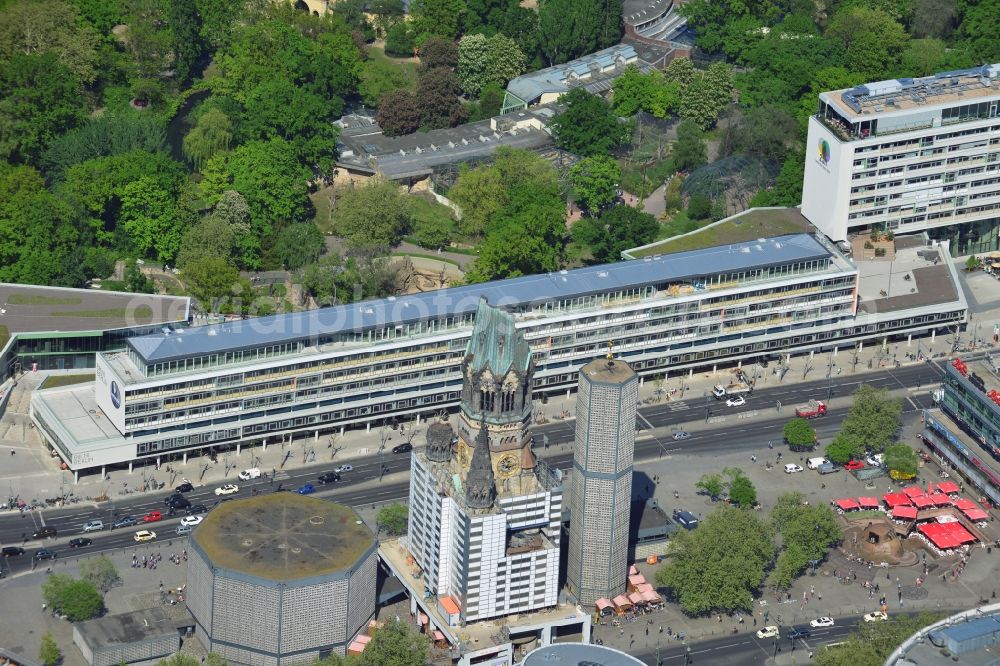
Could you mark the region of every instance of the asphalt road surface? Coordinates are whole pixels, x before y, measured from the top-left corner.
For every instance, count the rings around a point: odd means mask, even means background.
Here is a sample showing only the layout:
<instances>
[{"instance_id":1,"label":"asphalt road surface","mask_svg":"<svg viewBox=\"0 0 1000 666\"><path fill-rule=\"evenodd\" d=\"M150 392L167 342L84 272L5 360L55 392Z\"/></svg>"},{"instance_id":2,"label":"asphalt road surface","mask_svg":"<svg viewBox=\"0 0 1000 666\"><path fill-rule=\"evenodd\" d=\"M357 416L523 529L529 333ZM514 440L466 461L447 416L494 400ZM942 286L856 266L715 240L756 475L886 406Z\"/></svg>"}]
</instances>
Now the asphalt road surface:
<instances>
[{"instance_id":1,"label":"asphalt road surface","mask_svg":"<svg viewBox=\"0 0 1000 666\"><path fill-rule=\"evenodd\" d=\"M803 662L808 662L807 655L825 644L837 642L852 632L857 627L858 617L837 618L837 625L825 628L811 628L807 625L796 625L810 629L811 637L790 641L786 636L791 627L781 627L781 637L776 641L772 639L758 639L752 630L738 634L694 642L686 646L676 641L667 642L659 651L636 652L631 654L646 663L655 666L658 662L664 666L694 664L709 666L747 666L765 663L768 658L784 653L801 654Z\"/></svg>"},{"instance_id":2,"label":"asphalt road surface","mask_svg":"<svg viewBox=\"0 0 1000 666\"><path fill-rule=\"evenodd\" d=\"M687 395L671 402L640 407L635 458L637 463L666 454L696 451L708 455L745 450L758 450L769 442L780 443L780 427L793 414L794 406L811 398L826 399L831 389L834 396L846 396L862 383L894 390L939 382L943 371L933 362L856 376L846 375L757 389L742 408L731 408L711 397ZM179 538L175 531L183 512L166 519L163 501L169 494L166 490L156 493L115 497L99 506L81 503L60 508L8 513L0 517L0 545L24 546L24 555L5 558L3 569L7 575L30 569L34 552L45 546L63 557L74 555L67 542L76 536L88 536L94 543L84 548L89 553L135 546L134 533L141 528L155 531L161 544ZM229 498L247 498L253 491L272 492L280 486L293 491L306 483L315 483L317 494L354 506L383 503L407 497L409 481L373 484L367 483L379 478L379 457L374 455L352 460L353 471L344 473L340 482L326 486L318 485L315 478L338 464L315 465L286 472L278 471L274 480L258 479L250 482L230 481L240 486L240 492ZM534 428L536 450L554 467L565 469L571 467L571 454L563 449L555 450L555 445L573 441L575 421L544 424ZM149 511L164 511L165 520L131 527L82 534L83 523L100 518L108 527L116 516L132 515L139 521ZM848 409L838 407L814 422L822 442L833 435ZM385 454L383 476L409 470L409 454ZM205 504L209 509L221 499L213 494L216 486L202 486L185 495L194 504ZM931 406L930 394L914 394L904 399L904 413ZM54 527L58 533L54 539L32 540L31 533L42 526ZM683 424L690 437L676 442L671 436ZM750 420L739 417L757 411L757 418Z\"/></svg>"}]
</instances>

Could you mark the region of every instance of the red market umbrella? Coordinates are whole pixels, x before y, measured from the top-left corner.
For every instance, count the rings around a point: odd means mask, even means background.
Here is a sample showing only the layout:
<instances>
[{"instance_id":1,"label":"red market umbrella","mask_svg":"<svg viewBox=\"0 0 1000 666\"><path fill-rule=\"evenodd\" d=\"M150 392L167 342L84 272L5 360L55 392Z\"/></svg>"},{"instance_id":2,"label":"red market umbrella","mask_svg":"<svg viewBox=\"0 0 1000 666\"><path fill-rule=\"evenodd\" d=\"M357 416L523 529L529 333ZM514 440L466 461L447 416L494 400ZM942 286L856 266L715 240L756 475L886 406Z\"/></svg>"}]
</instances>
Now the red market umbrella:
<instances>
[{"instance_id":1,"label":"red market umbrella","mask_svg":"<svg viewBox=\"0 0 1000 666\"><path fill-rule=\"evenodd\" d=\"M989 516L986 512L981 509L975 508L977 509L972 509L964 510L963 512L970 520L978 522L988 520Z\"/></svg>"},{"instance_id":2,"label":"red market umbrella","mask_svg":"<svg viewBox=\"0 0 1000 666\"><path fill-rule=\"evenodd\" d=\"M953 501L953 505L957 508L963 511L973 509L979 508L974 502L966 498L960 498Z\"/></svg>"},{"instance_id":3,"label":"red market umbrella","mask_svg":"<svg viewBox=\"0 0 1000 666\"><path fill-rule=\"evenodd\" d=\"M947 494L951 494L960 492L958 485L950 481L945 481L937 484L938 491Z\"/></svg>"},{"instance_id":4,"label":"red market umbrella","mask_svg":"<svg viewBox=\"0 0 1000 666\"><path fill-rule=\"evenodd\" d=\"M866 509L871 508L875 509L879 508L879 500L875 497L858 497L858 503L861 507Z\"/></svg>"},{"instance_id":5,"label":"red market umbrella","mask_svg":"<svg viewBox=\"0 0 1000 666\"><path fill-rule=\"evenodd\" d=\"M848 498L843 498L835 500L834 504L844 511L856 510L859 509L858 503L852 499Z\"/></svg>"},{"instance_id":6,"label":"red market umbrella","mask_svg":"<svg viewBox=\"0 0 1000 666\"><path fill-rule=\"evenodd\" d=\"M902 505L892 509L892 517L897 519L908 520L914 520L917 516L917 510L915 507Z\"/></svg>"},{"instance_id":7,"label":"red market umbrella","mask_svg":"<svg viewBox=\"0 0 1000 666\"><path fill-rule=\"evenodd\" d=\"M906 495L902 493L888 493L883 496L883 500L890 509L891 509L897 506L906 506L911 504L910 498Z\"/></svg>"}]
</instances>

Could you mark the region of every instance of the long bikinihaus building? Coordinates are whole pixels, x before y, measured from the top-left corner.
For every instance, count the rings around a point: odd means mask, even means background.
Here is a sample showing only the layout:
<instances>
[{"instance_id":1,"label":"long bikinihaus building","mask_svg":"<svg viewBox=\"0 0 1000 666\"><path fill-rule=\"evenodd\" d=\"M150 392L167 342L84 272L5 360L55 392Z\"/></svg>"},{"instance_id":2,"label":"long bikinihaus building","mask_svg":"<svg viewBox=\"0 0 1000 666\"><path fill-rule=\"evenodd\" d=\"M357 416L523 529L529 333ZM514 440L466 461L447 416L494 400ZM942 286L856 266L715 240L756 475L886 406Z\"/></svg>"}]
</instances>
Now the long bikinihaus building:
<instances>
[{"instance_id":1,"label":"long bikinihaus building","mask_svg":"<svg viewBox=\"0 0 1000 666\"><path fill-rule=\"evenodd\" d=\"M157 334L130 338L124 351L97 353L95 384L39 391L32 400L32 418L47 442L75 472L183 454L207 448L267 444L395 419L430 417L459 404L462 380L460 365L472 331L480 298L511 312L531 347L535 366L533 397L572 390L582 365L603 355L608 345L641 376L683 372L815 349L850 348L862 341L949 328L965 321L966 304L949 261L937 262L938 248L929 248L907 289L867 293L857 266L818 234L797 233L614 263L209 326L169 329ZM757 217L798 211L749 211ZM903 279L898 268L889 281Z\"/></svg>"}]
</instances>

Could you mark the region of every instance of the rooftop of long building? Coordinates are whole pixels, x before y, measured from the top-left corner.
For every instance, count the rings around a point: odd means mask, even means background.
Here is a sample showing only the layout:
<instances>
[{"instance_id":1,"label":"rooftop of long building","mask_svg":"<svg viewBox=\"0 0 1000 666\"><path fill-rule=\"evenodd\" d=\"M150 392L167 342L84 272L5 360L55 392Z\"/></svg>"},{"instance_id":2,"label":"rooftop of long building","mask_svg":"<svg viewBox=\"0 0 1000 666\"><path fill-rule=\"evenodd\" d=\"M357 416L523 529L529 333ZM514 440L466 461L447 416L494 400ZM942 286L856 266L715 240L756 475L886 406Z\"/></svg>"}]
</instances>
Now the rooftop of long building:
<instances>
[{"instance_id":1,"label":"rooftop of long building","mask_svg":"<svg viewBox=\"0 0 1000 666\"><path fill-rule=\"evenodd\" d=\"M517 309L553 301L650 285L664 285L698 280L703 277L821 259L838 259L837 254L811 234L800 233L702 248L674 254L508 279L300 312L256 318L130 338L128 344L147 364L300 341L312 344L317 337L341 331L359 331L476 312L480 298L485 297L490 304L508 309Z\"/></svg>"},{"instance_id":2,"label":"rooftop of long building","mask_svg":"<svg viewBox=\"0 0 1000 666\"><path fill-rule=\"evenodd\" d=\"M618 44L568 62L521 75L513 79L507 84L506 92L531 105L545 93L564 93L573 88L582 87L595 94L605 92L611 89L616 78L630 65L636 66L640 71L647 72L652 69L649 64L641 60L633 46L626 44Z\"/></svg>"},{"instance_id":3,"label":"rooftop of long building","mask_svg":"<svg viewBox=\"0 0 1000 666\"><path fill-rule=\"evenodd\" d=\"M5 329L8 333L73 332L112 330L186 321L189 315L190 298L181 297L4 283L0 283L0 331Z\"/></svg>"},{"instance_id":4,"label":"rooftop of long building","mask_svg":"<svg viewBox=\"0 0 1000 666\"><path fill-rule=\"evenodd\" d=\"M943 106L972 104L993 97L1000 97L1000 63L972 68L938 73L927 77L894 79L864 84L851 88L821 93L820 98L835 104L840 112L850 120L857 120L869 117Z\"/></svg>"}]
</instances>

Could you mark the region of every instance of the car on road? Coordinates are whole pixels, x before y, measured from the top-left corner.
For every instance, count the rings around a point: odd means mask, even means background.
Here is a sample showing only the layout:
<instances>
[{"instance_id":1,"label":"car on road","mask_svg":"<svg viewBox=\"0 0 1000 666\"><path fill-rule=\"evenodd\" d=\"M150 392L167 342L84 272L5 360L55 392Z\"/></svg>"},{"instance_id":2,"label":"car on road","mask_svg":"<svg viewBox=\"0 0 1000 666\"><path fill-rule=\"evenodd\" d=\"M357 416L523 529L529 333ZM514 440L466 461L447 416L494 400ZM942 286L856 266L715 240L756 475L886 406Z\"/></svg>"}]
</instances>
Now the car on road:
<instances>
[{"instance_id":1,"label":"car on road","mask_svg":"<svg viewBox=\"0 0 1000 666\"><path fill-rule=\"evenodd\" d=\"M681 430L683 431L678 431L672 434L672 439L675 441L687 440L691 436L689 432Z\"/></svg>"},{"instance_id":2,"label":"car on road","mask_svg":"<svg viewBox=\"0 0 1000 666\"><path fill-rule=\"evenodd\" d=\"M854 471L862 469L865 467L865 463L859 460L851 460L845 464L844 468L849 471Z\"/></svg>"},{"instance_id":3,"label":"car on road","mask_svg":"<svg viewBox=\"0 0 1000 666\"><path fill-rule=\"evenodd\" d=\"M245 481L256 479L261 477L261 470L258 468L252 468L241 471L238 475L239 479Z\"/></svg>"},{"instance_id":4,"label":"car on road","mask_svg":"<svg viewBox=\"0 0 1000 666\"><path fill-rule=\"evenodd\" d=\"M157 522L163 520L163 514L159 511L152 511L145 514L142 518L142 522L145 523Z\"/></svg>"},{"instance_id":5,"label":"car on road","mask_svg":"<svg viewBox=\"0 0 1000 666\"><path fill-rule=\"evenodd\" d=\"M178 536L183 535L190 534L193 530L193 526L181 524L177 526L175 531Z\"/></svg>"},{"instance_id":6,"label":"car on road","mask_svg":"<svg viewBox=\"0 0 1000 666\"><path fill-rule=\"evenodd\" d=\"M141 543L145 542L154 541L157 537L156 532L149 530L140 530L135 532L134 539L137 542Z\"/></svg>"},{"instance_id":7,"label":"car on road","mask_svg":"<svg viewBox=\"0 0 1000 666\"><path fill-rule=\"evenodd\" d=\"M175 493L164 500L164 504L170 508L179 509L183 509L189 507L191 503L186 497L179 493Z\"/></svg>"},{"instance_id":8,"label":"car on road","mask_svg":"<svg viewBox=\"0 0 1000 666\"><path fill-rule=\"evenodd\" d=\"M54 538L57 534L57 530L53 527L44 527L32 533L32 539Z\"/></svg>"},{"instance_id":9,"label":"car on road","mask_svg":"<svg viewBox=\"0 0 1000 666\"><path fill-rule=\"evenodd\" d=\"M70 548L79 548L88 546L92 544L92 539L84 537L78 537L70 540L68 544Z\"/></svg>"},{"instance_id":10,"label":"car on road","mask_svg":"<svg viewBox=\"0 0 1000 666\"><path fill-rule=\"evenodd\" d=\"M46 548L42 548L37 551L34 555L35 560L44 560L55 559L57 556L56 552L50 549Z\"/></svg>"},{"instance_id":11,"label":"car on road","mask_svg":"<svg viewBox=\"0 0 1000 666\"><path fill-rule=\"evenodd\" d=\"M399 454L411 452L413 449L413 445L410 443L403 443L392 448L392 452L395 454Z\"/></svg>"},{"instance_id":12,"label":"car on road","mask_svg":"<svg viewBox=\"0 0 1000 666\"><path fill-rule=\"evenodd\" d=\"M315 488L313 484L305 484L296 490L297 493L301 495L311 494L315 492Z\"/></svg>"},{"instance_id":13,"label":"car on road","mask_svg":"<svg viewBox=\"0 0 1000 666\"><path fill-rule=\"evenodd\" d=\"M186 526L195 526L199 524L203 521L203 516L192 515L194 516L187 516L181 519L180 524Z\"/></svg>"},{"instance_id":14,"label":"car on road","mask_svg":"<svg viewBox=\"0 0 1000 666\"><path fill-rule=\"evenodd\" d=\"M746 405L746 400L745 396L741 395L737 395L736 397L730 398L725 402L728 407L738 407Z\"/></svg>"},{"instance_id":15,"label":"car on road","mask_svg":"<svg viewBox=\"0 0 1000 666\"><path fill-rule=\"evenodd\" d=\"M332 483L340 480L340 474L333 472L327 472L319 475L318 479L319 483L324 484Z\"/></svg>"},{"instance_id":16,"label":"car on road","mask_svg":"<svg viewBox=\"0 0 1000 666\"><path fill-rule=\"evenodd\" d=\"M174 490L180 493L185 493L193 491L194 487L190 482L184 482L177 486Z\"/></svg>"},{"instance_id":17,"label":"car on road","mask_svg":"<svg viewBox=\"0 0 1000 666\"><path fill-rule=\"evenodd\" d=\"M343 464L334 469L335 473L340 474L352 471L353 469L352 465L348 464Z\"/></svg>"},{"instance_id":18,"label":"car on road","mask_svg":"<svg viewBox=\"0 0 1000 666\"><path fill-rule=\"evenodd\" d=\"M792 627L788 632L786 637L790 640L796 640L800 639L809 638L811 634L808 628L802 627Z\"/></svg>"},{"instance_id":19,"label":"car on road","mask_svg":"<svg viewBox=\"0 0 1000 666\"><path fill-rule=\"evenodd\" d=\"M0 551L0 555L7 557L19 556L24 554L24 548L20 547L12 546L3 547Z\"/></svg>"},{"instance_id":20,"label":"car on road","mask_svg":"<svg viewBox=\"0 0 1000 666\"><path fill-rule=\"evenodd\" d=\"M216 496L225 496L235 494L239 492L239 487L234 484L226 484L218 488L216 488L214 492Z\"/></svg>"},{"instance_id":21,"label":"car on road","mask_svg":"<svg viewBox=\"0 0 1000 666\"><path fill-rule=\"evenodd\" d=\"M193 516L202 513L206 513L209 509L203 504L196 504L198 505L193 505L186 509L186 514L189 516Z\"/></svg>"},{"instance_id":22,"label":"car on road","mask_svg":"<svg viewBox=\"0 0 1000 666\"><path fill-rule=\"evenodd\" d=\"M828 617L820 617L810 622L810 626L814 628L820 628L831 627L835 624L833 619Z\"/></svg>"},{"instance_id":23,"label":"car on road","mask_svg":"<svg viewBox=\"0 0 1000 666\"><path fill-rule=\"evenodd\" d=\"M877 622L884 621L888 619L886 613L882 611L876 611L864 615L863 618L865 622Z\"/></svg>"},{"instance_id":24,"label":"car on road","mask_svg":"<svg viewBox=\"0 0 1000 666\"><path fill-rule=\"evenodd\" d=\"M123 516L118 518L114 521L112 525L112 529L124 527L130 527L136 525L137 521L135 517L131 516Z\"/></svg>"},{"instance_id":25,"label":"car on road","mask_svg":"<svg viewBox=\"0 0 1000 666\"><path fill-rule=\"evenodd\" d=\"M84 524L82 528L82 532L86 533L104 530L104 524L102 520L91 520Z\"/></svg>"},{"instance_id":26,"label":"car on road","mask_svg":"<svg viewBox=\"0 0 1000 666\"><path fill-rule=\"evenodd\" d=\"M766 626L756 632L757 638L762 639L773 638L779 636L779 630L777 626Z\"/></svg>"},{"instance_id":27,"label":"car on road","mask_svg":"<svg viewBox=\"0 0 1000 666\"><path fill-rule=\"evenodd\" d=\"M797 464L786 464L784 467L784 471L789 474L794 473L802 472L803 468Z\"/></svg>"}]
</instances>

